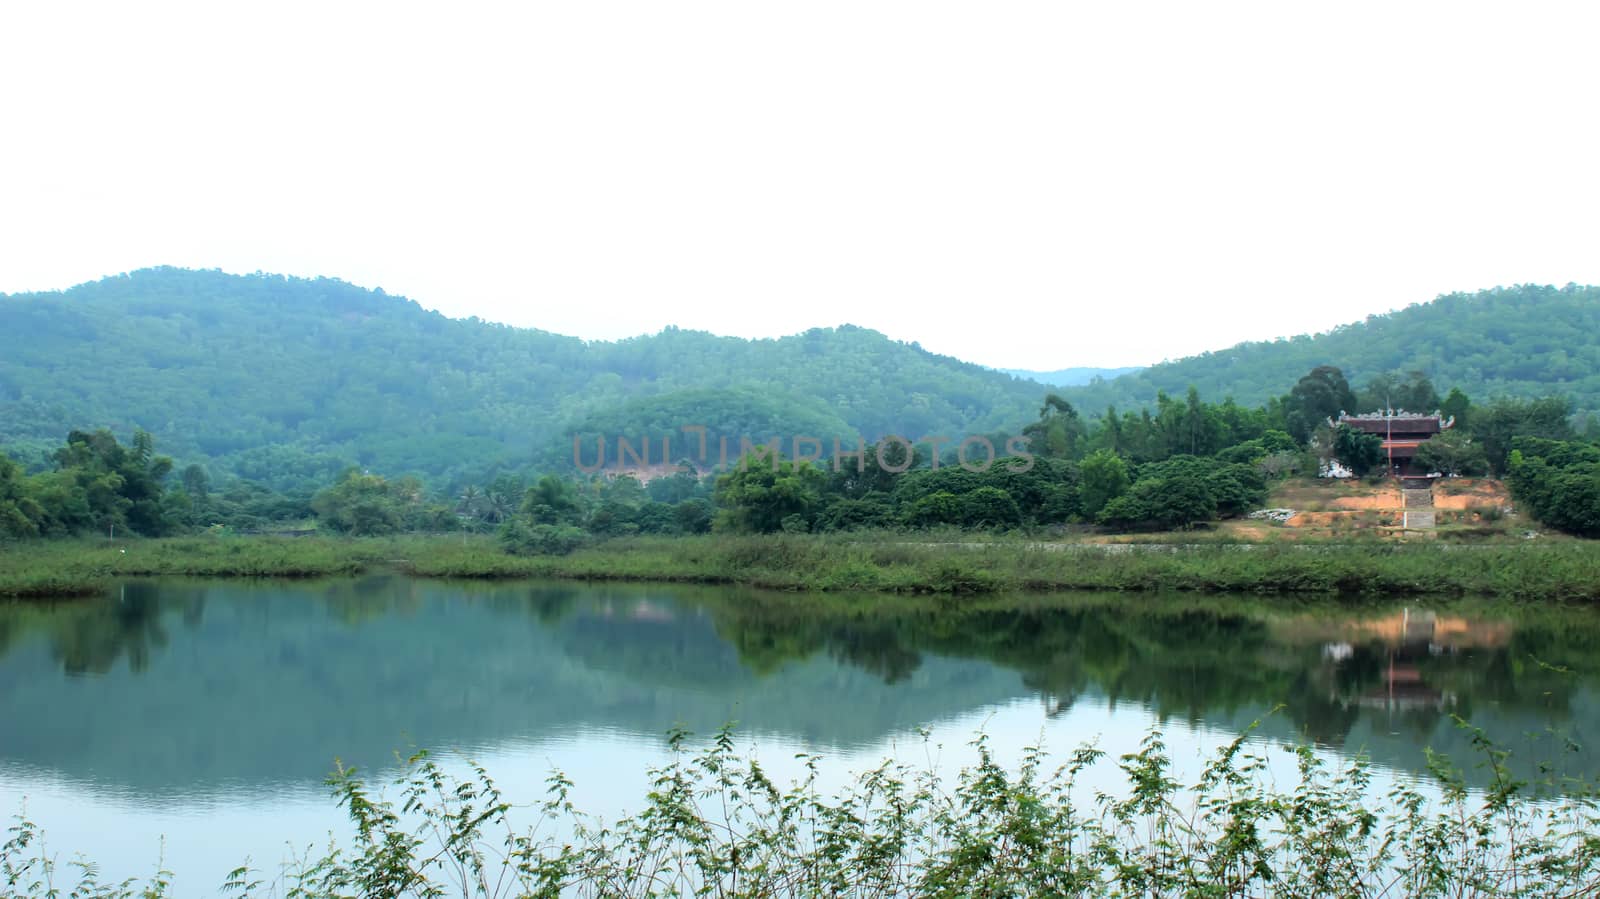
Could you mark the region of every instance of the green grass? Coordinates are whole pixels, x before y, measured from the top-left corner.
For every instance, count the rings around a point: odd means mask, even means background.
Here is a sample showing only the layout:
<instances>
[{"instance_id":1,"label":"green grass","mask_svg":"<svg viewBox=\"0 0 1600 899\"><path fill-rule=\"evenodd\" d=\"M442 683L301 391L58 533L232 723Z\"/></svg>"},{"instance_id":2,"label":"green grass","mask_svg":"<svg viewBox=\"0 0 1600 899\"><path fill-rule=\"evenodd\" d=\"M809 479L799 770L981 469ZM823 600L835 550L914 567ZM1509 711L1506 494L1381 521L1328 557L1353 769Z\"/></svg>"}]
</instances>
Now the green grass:
<instances>
[{"instance_id":1,"label":"green grass","mask_svg":"<svg viewBox=\"0 0 1600 899\"><path fill-rule=\"evenodd\" d=\"M382 541L346 541L323 539L197 537L180 539L111 541L93 539L26 542L0 546L0 595L20 598L94 595L121 578L154 576L251 577L311 577L356 573L381 558Z\"/></svg>"},{"instance_id":2,"label":"green grass","mask_svg":"<svg viewBox=\"0 0 1600 899\"><path fill-rule=\"evenodd\" d=\"M565 578L698 581L795 590L884 591L902 593L976 593L1025 590L1175 590L1204 592L1485 595L1521 599L1600 600L1600 547L1592 544L1459 546L1370 542L1352 544L1136 545L1113 547L960 536L953 540L903 535L837 537L775 535L762 537L640 538L612 541L562 557L539 557L500 564L533 575ZM423 574L470 574L472 563L452 564L431 558L415 570Z\"/></svg>"},{"instance_id":3,"label":"green grass","mask_svg":"<svg viewBox=\"0 0 1600 899\"><path fill-rule=\"evenodd\" d=\"M155 576L248 577L314 577L388 568L425 578L547 578L735 584L782 590L960 594L1062 590L1168 590L1275 594L1476 595L1518 599L1600 600L1600 545L1584 542L1459 545L1391 542L1224 544L1097 546L955 532L622 538L595 544L563 556L511 556L486 537L310 538L189 538L165 540L36 542L0 547L0 596L35 597L94 594L121 578Z\"/></svg>"}]
</instances>

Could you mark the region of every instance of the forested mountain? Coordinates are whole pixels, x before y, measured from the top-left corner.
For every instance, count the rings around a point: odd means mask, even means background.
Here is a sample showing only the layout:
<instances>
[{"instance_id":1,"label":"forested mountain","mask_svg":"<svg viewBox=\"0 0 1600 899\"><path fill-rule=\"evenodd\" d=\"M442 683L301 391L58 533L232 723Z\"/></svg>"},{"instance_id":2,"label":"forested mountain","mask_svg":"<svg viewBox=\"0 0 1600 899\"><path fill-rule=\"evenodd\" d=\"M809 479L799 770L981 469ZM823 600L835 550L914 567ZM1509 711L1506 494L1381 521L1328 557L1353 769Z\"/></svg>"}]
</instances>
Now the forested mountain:
<instances>
[{"instance_id":1,"label":"forested mountain","mask_svg":"<svg viewBox=\"0 0 1600 899\"><path fill-rule=\"evenodd\" d=\"M1051 371L1038 371L1022 369L1000 369L1005 373L1053 386L1081 386L1090 384L1097 379L1107 380L1142 370L1139 366L1112 368L1072 367Z\"/></svg>"},{"instance_id":2,"label":"forested mountain","mask_svg":"<svg viewBox=\"0 0 1600 899\"><path fill-rule=\"evenodd\" d=\"M1250 406L1269 400L1306 371L1323 364L1340 367L1352 386L1361 387L1377 374L1421 370L1437 384L1455 386L1478 400L1500 397L1570 396L1578 413L1600 411L1600 287L1568 285L1562 288L1529 285L1445 296L1319 334L1250 343L1158 365L1099 384L1066 389L1062 392L1081 409L1096 415L1112 404L1123 410L1154 404L1159 390L1179 397L1192 385L1209 398L1231 397Z\"/></svg>"},{"instance_id":3,"label":"forested mountain","mask_svg":"<svg viewBox=\"0 0 1600 899\"><path fill-rule=\"evenodd\" d=\"M209 460L211 469L271 484L327 483L352 462L391 474L415 472L437 481L480 478L496 466L570 461L570 434L603 432L612 438L697 424L735 439L794 435L876 438L883 434L960 434L1019 428L1036 415L1043 387L848 325L779 339L745 340L677 329L608 344L429 312L409 300L331 280L160 268L113 277L60 292L0 295L0 444L34 465L72 429L108 426L124 436L139 427L159 436L160 450L183 462Z\"/></svg>"},{"instance_id":4,"label":"forested mountain","mask_svg":"<svg viewBox=\"0 0 1600 899\"><path fill-rule=\"evenodd\" d=\"M330 483L351 463L393 475L410 472L440 483L484 481L498 468L557 468L570 463L572 435L640 438L673 433L676 458L692 444L682 425L705 426L716 458L716 435L764 441L774 435L856 438L1015 432L1037 418L1044 386L929 352L850 325L777 339L745 340L677 329L617 342L596 342L428 312L412 301L334 281L161 268L106 279L59 292L0 296L0 445L36 468L71 429L149 430L180 464L203 460L215 475L233 474L278 487ZM1247 406L1270 401L1316 365L1336 364L1358 390L1380 373L1416 370L1475 397L1569 395L1579 412L1600 410L1600 288L1526 286L1445 297L1313 336L1246 344L1062 391L1088 419L1114 404L1123 412L1154 404L1159 390L1181 398L1192 385L1207 398L1232 397Z\"/></svg>"}]
</instances>

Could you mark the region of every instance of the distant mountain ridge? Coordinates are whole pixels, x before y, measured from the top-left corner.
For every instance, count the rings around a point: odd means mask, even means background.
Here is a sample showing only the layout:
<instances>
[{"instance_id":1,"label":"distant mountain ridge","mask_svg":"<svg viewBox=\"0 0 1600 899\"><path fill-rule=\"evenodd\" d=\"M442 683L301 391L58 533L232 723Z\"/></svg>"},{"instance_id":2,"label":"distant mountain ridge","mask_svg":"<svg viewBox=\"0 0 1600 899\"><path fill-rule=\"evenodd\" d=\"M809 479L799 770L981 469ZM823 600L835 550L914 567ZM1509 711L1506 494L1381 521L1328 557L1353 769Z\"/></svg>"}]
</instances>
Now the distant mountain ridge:
<instances>
[{"instance_id":1,"label":"distant mountain ridge","mask_svg":"<svg viewBox=\"0 0 1600 899\"><path fill-rule=\"evenodd\" d=\"M1448 295L1314 335L1247 343L1142 369L1101 383L1068 388L1062 391L1080 410L1096 416L1112 405L1124 410L1154 404L1159 391L1179 397L1193 384L1208 399L1231 397L1252 406L1284 393L1301 376L1318 365L1337 365L1358 389L1374 376L1385 372L1421 370L1442 390L1458 386L1476 401L1502 397L1570 396L1578 413L1600 413L1600 287L1569 285L1562 287L1527 285Z\"/></svg>"},{"instance_id":2,"label":"distant mountain ridge","mask_svg":"<svg viewBox=\"0 0 1600 899\"><path fill-rule=\"evenodd\" d=\"M678 329L616 342L598 342L429 312L413 301L334 280L157 268L87 283L59 292L0 295L0 442L34 463L71 428L109 426L123 435L137 427L157 435L159 450L189 460L209 460L213 469L279 485L325 481L351 463L389 474L415 472L440 481L479 477L498 466L557 464L570 456L570 435L604 430L611 438L696 424L731 437L811 436L873 439L883 434L967 434L1019 428L1037 414L1040 386L848 325L775 339L747 340Z\"/></svg>"},{"instance_id":3,"label":"distant mountain ridge","mask_svg":"<svg viewBox=\"0 0 1600 899\"><path fill-rule=\"evenodd\" d=\"M1130 366L1117 368L1073 367L1051 371L1039 371L1020 369L998 369L1008 374L1032 380L1045 385L1063 387L1088 385L1097 379L1108 380L1127 374L1142 370L1143 366Z\"/></svg>"},{"instance_id":4,"label":"distant mountain ridge","mask_svg":"<svg viewBox=\"0 0 1600 899\"><path fill-rule=\"evenodd\" d=\"M598 342L429 312L413 301L339 281L158 268L105 279L58 292L0 295L0 445L34 465L73 428L148 429L179 461L206 461L216 475L235 474L278 486L325 482L352 463L386 474L417 473L439 482L461 482L501 468L568 462L572 435L675 435L676 456L687 443L684 424L757 440L798 435L840 439L1015 432L1038 416L1044 384L941 355L848 324L775 339L747 340L678 329L616 342ZM1317 364L1339 365L1356 387L1378 372L1421 369L1443 389L1458 385L1479 401L1497 396L1569 395L1579 411L1600 411L1600 287L1525 286L1451 295L1312 336L1245 344L1076 386L1056 388L1088 416L1153 404L1159 391L1178 397L1192 384L1208 399L1257 404L1279 395Z\"/></svg>"}]
</instances>

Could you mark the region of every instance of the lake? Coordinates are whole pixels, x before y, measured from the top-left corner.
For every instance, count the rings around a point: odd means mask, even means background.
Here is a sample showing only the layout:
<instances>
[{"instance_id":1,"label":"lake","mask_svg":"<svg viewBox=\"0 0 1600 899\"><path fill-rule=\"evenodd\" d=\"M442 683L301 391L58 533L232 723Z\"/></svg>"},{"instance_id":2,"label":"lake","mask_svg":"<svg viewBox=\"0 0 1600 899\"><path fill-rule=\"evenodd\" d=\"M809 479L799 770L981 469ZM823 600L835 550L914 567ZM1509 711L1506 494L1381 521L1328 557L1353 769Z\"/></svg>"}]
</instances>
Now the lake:
<instances>
[{"instance_id":1,"label":"lake","mask_svg":"<svg viewBox=\"0 0 1600 899\"><path fill-rule=\"evenodd\" d=\"M1584 777L1600 774L1600 757L1585 749L1600 732L1600 616L1591 610L1467 604L1345 604L1221 596L1082 595L952 599L773 594L736 588L421 581L385 575L320 582L131 581L101 600L0 605L0 809L9 817L25 808L64 860L80 852L114 878L148 875L163 858L183 895L207 895L245 858L268 871L346 826L323 781L338 760L381 775L415 747L482 763L516 801L534 801L554 768L574 779L578 805L610 816L639 807L648 767L667 759L665 733L677 726L704 735L735 721L739 740L781 776L799 771L796 752L821 753L834 780L891 756L958 763L975 733L988 733L1007 762L1036 742L1063 753L1087 741L1124 753L1159 724L1176 758L1193 761L1254 724L1262 742L1310 741L1331 757L1364 752L1389 776L1419 776L1428 746L1471 764L1471 739L1454 718L1467 718L1512 752L1512 768L1532 777L1542 762Z\"/></svg>"}]
</instances>

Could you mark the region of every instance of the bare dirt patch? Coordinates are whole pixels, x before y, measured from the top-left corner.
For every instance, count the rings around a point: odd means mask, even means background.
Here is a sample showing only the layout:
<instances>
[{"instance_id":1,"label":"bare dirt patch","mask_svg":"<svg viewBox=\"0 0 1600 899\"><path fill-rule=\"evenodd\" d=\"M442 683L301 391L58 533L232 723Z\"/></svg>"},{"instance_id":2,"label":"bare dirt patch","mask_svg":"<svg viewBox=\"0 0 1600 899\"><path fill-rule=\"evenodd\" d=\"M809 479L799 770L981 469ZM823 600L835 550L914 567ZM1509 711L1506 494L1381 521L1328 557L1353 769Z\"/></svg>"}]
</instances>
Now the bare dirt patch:
<instances>
[{"instance_id":1,"label":"bare dirt patch","mask_svg":"<svg viewBox=\"0 0 1600 899\"><path fill-rule=\"evenodd\" d=\"M1490 479L1451 478L1434 483L1433 499L1435 508L1443 510L1461 511L1485 507L1507 507L1512 503L1509 494L1503 482Z\"/></svg>"},{"instance_id":2,"label":"bare dirt patch","mask_svg":"<svg viewBox=\"0 0 1600 899\"><path fill-rule=\"evenodd\" d=\"M1365 511L1399 510L1404 508L1404 499L1398 486L1386 485L1363 494L1340 496L1331 500L1331 508L1340 510Z\"/></svg>"}]
</instances>

